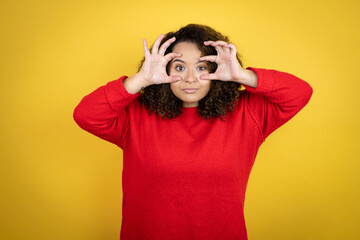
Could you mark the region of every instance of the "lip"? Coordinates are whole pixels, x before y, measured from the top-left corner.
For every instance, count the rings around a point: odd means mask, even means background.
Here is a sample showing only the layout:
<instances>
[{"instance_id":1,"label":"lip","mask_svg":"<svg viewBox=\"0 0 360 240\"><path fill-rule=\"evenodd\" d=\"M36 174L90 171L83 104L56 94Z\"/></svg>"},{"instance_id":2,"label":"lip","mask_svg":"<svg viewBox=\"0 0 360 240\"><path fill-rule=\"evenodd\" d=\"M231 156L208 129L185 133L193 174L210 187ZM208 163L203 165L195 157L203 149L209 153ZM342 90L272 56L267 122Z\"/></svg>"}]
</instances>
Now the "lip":
<instances>
[{"instance_id":1,"label":"lip","mask_svg":"<svg viewBox=\"0 0 360 240\"><path fill-rule=\"evenodd\" d=\"M190 93L188 94L193 93L194 93L198 90L200 89L197 88L184 88L186 89L181 89L186 93Z\"/></svg>"}]
</instances>

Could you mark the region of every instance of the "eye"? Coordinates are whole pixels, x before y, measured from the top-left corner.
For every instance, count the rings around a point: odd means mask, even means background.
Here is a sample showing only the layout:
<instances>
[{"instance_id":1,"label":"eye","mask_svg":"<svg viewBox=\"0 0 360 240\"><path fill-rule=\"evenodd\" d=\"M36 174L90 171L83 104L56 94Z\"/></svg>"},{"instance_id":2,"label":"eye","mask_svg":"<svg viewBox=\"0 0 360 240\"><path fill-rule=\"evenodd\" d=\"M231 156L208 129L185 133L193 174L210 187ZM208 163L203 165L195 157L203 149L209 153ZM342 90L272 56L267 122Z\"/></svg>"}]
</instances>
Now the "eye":
<instances>
[{"instance_id":1,"label":"eye","mask_svg":"<svg viewBox=\"0 0 360 240\"><path fill-rule=\"evenodd\" d=\"M202 71L207 70L207 67L205 66L200 66L199 65L198 70Z\"/></svg>"},{"instance_id":2,"label":"eye","mask_svg":"<svg viewBox=\"0 0 360 240\"><path fill-rule=\"evenodd\" d=\"M180 65L178 65L174 68L178 71L182 71L186 69L182 66Z\"/></svg>"}]
</instances>

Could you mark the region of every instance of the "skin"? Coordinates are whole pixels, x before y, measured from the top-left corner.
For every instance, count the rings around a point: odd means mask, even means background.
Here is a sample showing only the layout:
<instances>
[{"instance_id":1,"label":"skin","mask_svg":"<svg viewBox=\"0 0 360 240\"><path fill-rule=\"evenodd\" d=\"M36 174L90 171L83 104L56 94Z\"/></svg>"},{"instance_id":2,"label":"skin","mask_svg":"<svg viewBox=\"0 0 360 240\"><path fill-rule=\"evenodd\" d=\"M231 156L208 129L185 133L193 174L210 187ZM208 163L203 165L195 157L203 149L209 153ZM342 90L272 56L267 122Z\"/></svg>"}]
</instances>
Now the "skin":
<instances>
[{"instance_id":1,"label":"skin","mask_svg":"<svg viewBox=\"0 0 360 240\"><path fill-rule=\"evenodd\" d=\"M187 108L190 107L194 107L198 106L198 101L205 97L210 90L211 80L204 80L199 77L203 75L209 73L208 68L206 62L199 60L201 53L196 44L187 42L180 42L173 47L173 52L180 53L182 56L174 58L171 62L169 72L171 76L180 76L182 80L170 83L170 87L175 96L183 101L183 107ZM185 89L195 89L195 92L186 92Z\"/></svg>"},{"instance_id":2,"label":"skin","mask_svg":"<svg viewBox=\"0 0 360 240\"><path fill-rule=\"evenodd\" d=\"M153 84L157 84L170 83L174 94L180 89L185 86L189 86L192 84L200 86L200 80L210 80L233 81L256 89L258 81L257 76L253 71L247 69L243 69L236 58L236 47L232 44L221 41L205 41L203 45L212 45L217 51L217 55L200 57L200 56L191 55L179 43L174 46L174 51L164 55L167 48L176 40L175 37L169 39L160 46L161 41L165 34L161 34L155 42L150 54L145 38L143 41L145 60L140 71L124 80L123 83L126 90L131 94L137 93L142 89ZM194 58L198 57L198 61L204 61L215 62L218 66L216 72L211 74L207 72L200 74L200 70L195 68L196 62ZM173 59L182 59L187 65L184 72L176 73L172 71L169 76L166 72L166 65ZM200 97L207 93L204 81L201 90L199 94L193 95L197 98L192 98L179 92L179 98L184 97L184 107L187 107L196 105ZM175 52L177 50L183 52ZM179 83L175 82L182 81Z\"/></svg>"}]
</instances>

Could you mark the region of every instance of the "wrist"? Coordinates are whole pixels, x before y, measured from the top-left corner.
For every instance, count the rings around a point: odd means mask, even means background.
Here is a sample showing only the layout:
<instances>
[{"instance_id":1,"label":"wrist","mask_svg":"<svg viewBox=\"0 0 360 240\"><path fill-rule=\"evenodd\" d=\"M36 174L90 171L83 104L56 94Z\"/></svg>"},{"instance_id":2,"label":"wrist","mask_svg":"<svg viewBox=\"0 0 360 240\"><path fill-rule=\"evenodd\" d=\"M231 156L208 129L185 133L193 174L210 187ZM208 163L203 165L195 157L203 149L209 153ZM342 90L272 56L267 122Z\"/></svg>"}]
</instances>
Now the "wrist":
<instances>
[{"instance_id":1,"label":"wrist","mask_svg":"<svg viewBox=\"0 0 360 240\"><path fill-rule=\"evenodd\" d=\"M137 93L144 88L150 85L151 85L151 83L145 80L140 73L137 73L129 77L123 81L123 84L126 90L131 94L135 94Z\"/></svg>"},{"instance_id":2,"label":"wrist","mask_svg":"<svg viewBox=\"0 0 360 240\"><path fill-rule=\"evenodd\" d=\"M249 86L255 88L256 88L258 81L257 75L254 71L247 69L243 69L242 72L236 82L237 82L243 85Z\"/></svg>"},{"instance_id":3,"label":"wrist","mask_svg":"<svg viewBox=\"0 0 360 240\"><path fill-rule=\"evenodd\" d=\"M143 76L141 72L137 72L137 73L133 75L136 77L138 85L140 86L140 90L149 86L153 84L153 83L150 82L146 80Z\"/></svg>"}]
</instances>

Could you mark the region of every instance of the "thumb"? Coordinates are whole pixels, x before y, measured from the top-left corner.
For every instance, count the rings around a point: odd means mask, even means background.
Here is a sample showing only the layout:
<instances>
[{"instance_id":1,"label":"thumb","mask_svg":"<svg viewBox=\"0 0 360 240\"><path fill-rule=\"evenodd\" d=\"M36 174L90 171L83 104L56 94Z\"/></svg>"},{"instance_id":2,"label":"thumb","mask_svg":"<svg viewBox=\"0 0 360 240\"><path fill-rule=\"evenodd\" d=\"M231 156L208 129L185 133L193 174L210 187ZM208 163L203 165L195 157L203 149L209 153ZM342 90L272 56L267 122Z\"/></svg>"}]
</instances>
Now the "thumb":
<instances>
[{"instance_id":1,"label":"thumb","mask_svg":"<svg viewBox=\"0 0 360 240\"><path fill-rule=\"evenodd\" d=\"M204 74L200 76L200 79L205 80L212 80L217 79L217 76L216 75L212 73L213 74Z\"/></svg>"},{"instance_id":2,"label":"thumb","mask_svg":"<svg viewBox=\"0 0 360 240\"><path fill-rule=\"evenodd\" d=\"M182 80L182 77L180 76L167 76L165 81L168 83L176 82Z\"/></svg>"}]
</instances>

